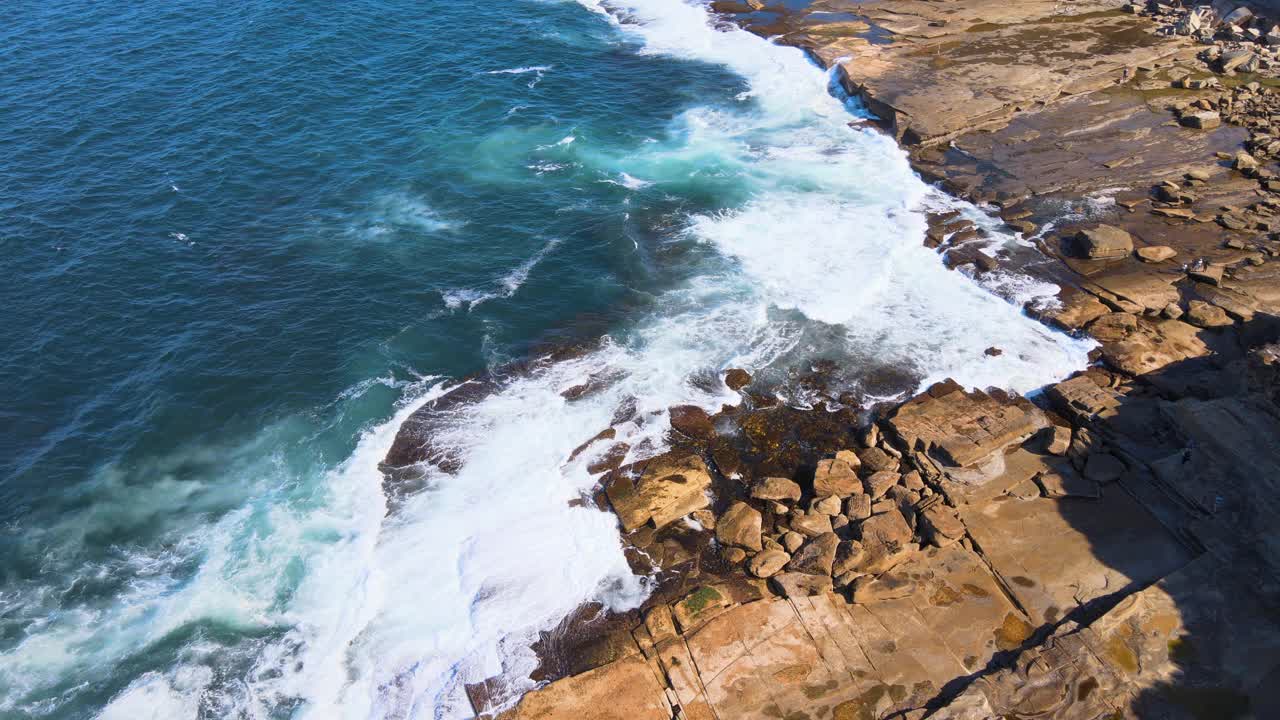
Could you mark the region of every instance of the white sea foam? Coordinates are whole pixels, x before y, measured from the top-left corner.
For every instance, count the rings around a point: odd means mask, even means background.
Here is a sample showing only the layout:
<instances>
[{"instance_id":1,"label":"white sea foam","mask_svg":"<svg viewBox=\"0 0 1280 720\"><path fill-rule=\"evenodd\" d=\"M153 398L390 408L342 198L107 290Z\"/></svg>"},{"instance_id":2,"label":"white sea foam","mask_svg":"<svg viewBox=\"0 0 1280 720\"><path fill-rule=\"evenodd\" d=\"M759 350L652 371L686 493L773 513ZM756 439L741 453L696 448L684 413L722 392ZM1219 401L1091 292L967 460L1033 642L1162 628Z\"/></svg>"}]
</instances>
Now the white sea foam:
<instances>
[{"instance_id":1,"label":"white sea foam","mask_svg":"<svg viewBox=\"0 0 1280 720\"><path fill-rule=\"evenodd\" d=\"M465 221L449 218L418 195L406 191L384 193L377 196L369 203L368 210L351 230L353 234L368 240L378 239L396 230L410 230L430 233L447 231L466 225Z\"/></svg>"},{"instance_id":2,"label":"white sea foam","mask_svg":"<svg viewBox=\"0 0 1280 720\"><path fill-rule=\"evenodd\" d=\"M656 302L658 311L593 351L510 378L493 393L448 411L432 439L462 463L454 475L427 469L425 489L403 498L389 513L379 466L401 424L421 405L448 392L441 384L424 390L383 423L366 431L346 461L315 479L286 478L277 484L309 489L287 502L263 500L226 511L173 556L201 558L194 578L176 581L177 562L162 556L141 558L157 567L109 612L61 618L0 659L0 681L16 684L88 670L92 659L73 650L92 644L103 657L123 657L188 624L211 619L261 633L246 674L213 690L204 670L225 665L196 655L163 672L145 674L116 696L102 717L143 716L153 708L171 718L195 718L194 696L249 717L354 718L470 718L464 685L498 675L516 692L530 688L531 640L587 599L621 610L640 603L649 588L627 568L613 515L573 504L596 484L584 467L606 448L603 443L569 462L572 449L612 423L618 408L634 402L635 412L615 428L635 459L662 449L669 406L688 402L712 409L738 400L725 388L709 390L695 378L733 366L760 370L807 349L815 328L856 357L870 357L910 369L923 383L951 376L967 384L1032 389L1084 365L1089 345L1048 331L923 248L923 207L939 200L910 170L903 154L889 139L847 127L848 107L828 92L829 79L796 49L777 47L740 30L714 31L701 8L673 0L618 0L612 3L649 52L725 65L749 81L738 107L696 109L676 118L670 140L646 144L633 157L595 158L616 178L712 178L744 184L750 199L731 210L687 218L684 233L720 258ZM452 291L456 307L515 292L554 245L550 244L484 288ZM434 210L398 195L396 217L423 224L444 222ZM560 392L589 378L603 381L600 391L570 403ZM160 509L185 502L175 486L158 486ZM1045 290L1008 285L1015 299ZM298 576L296 588L281 592L281 576ZM982 352L992 343L1004 351L993 359Z\"/></svg>"},{"instance_id":3,"label":"white sea foam","mask_svg":"<svg viewBox=\"0 0 1280 720\"><path fill-rule=\"evenodd\" d=\"M608 178L598 181L602 183L617 185L632 190L638 190L653 185L653 181L644 180L636 178L625 172L620 172L618 179Z\"/></svg>"},{"instance_id":4,"label":"white sea foam","mask_svg":"<svg viewBox=\"0 0 1280 720\"><path fill-rule=\"evenodd\" d=\"M484 74L519 74L536 73L540 74L552 69L553 66L526 66L488 71Z\"/></svg>"},{"instance_id":5,"label":"white sea foam","mask_svg":"<svg viewBox=\"0 0 1280 720\"><path fill-rule=\"evenodd\" d=\"M544 66L527 66L488 71L484 74L493 75L515 75L534 74L534 77L527 83L527 87L532 89L541 81L547 71L550 71L554 66L546 65Z\"/></svg>"},{"instance_id":6,"label":"white sea foam","mask_svg":"<svg viewBox=\"0 0 1280 720\"><path fill-rule=\"evenodd\" d=\"M195 718L199 710L201 696L213 678L213 669L202 666L180 668L166 675L156 672L148 672L139 677L109 703L98 716L98 720L170 720L176 718Z\"/></svg>"},{"instance_id":7,"label":"white sea foam","mask_svg":"<svg viewBox=\"0 0 1280 720\"><path fill-rule=\"evenodd\" d=\"M511 298L527 280L533 269L552 251L561 243L557 237L547 241L539 251L504 275L496 279L492 285L487 288L464 288L445 291L441 293L445 306L451 310L465 306L470 310L483 303L494 299Z\"/></svg>"}]
</instances>

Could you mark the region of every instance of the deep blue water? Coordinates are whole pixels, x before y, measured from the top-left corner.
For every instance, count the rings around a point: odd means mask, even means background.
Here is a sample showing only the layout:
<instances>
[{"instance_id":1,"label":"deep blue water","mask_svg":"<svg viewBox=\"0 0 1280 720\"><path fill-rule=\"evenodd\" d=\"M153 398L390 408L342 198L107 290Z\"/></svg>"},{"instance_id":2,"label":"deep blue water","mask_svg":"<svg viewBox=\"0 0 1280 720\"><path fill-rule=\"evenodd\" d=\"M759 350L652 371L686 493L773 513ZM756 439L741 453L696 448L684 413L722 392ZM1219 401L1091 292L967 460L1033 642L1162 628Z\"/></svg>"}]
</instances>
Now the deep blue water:
<instances>
[{"instance_id":1,"label":"deep blue water","mask_svg":"<svg viewBox=\"0 0 1280 720\"><path fill-rule=\"evenodd\" d=\"M575 331L578 314L606 325L618 303L644 301L633 290L670 281L657 257L619 253L645 225L620 217L628 191L605 183L613 157L569 172L539 173L529 165L564 162L570 153L535 149L571 135L622 152L663 131L666 122L699 95L732 91L741 81L716 68L637 57L576 4L379 2L325 3L136 3L124 8L101 3L17 4L2 10L6 102L0 108L4 147L0 218L6 259L5 411L16 432L5 435L6 512L43 487L55 490L106 462L129 462L181 444L239 437L272 420L329 402L344 388L386 368L463 374ZM557 241L511 300L449 313L443 292L504 293L500 278ZM706 192L645 210L654 216L718 199ZM538 64L554 68L540 73L484 74Z\"/></svg>"},{"instance_id":2,"label":"deep blue water","mask_svg":"<svg viewBox=\"0 0 1280 720\"><path fill-rule=\"evenodd\" d=\"M667 404L727 402L700 379L734 365L782 379L817 356L898 371L899 391L940 375L1028 389L1080 364L1085 348L1045 331L920 248L923 205L949 202L924 188L886 138L846 126L858 109L828 95L826 78L799 55L746 35L711 32L701 12L673 0L635 0L612 7L614 19L577 3L534 0L497 3L405 0L94 3L77 0L0 6L0 308L0 717L463 717L461 686L499 673L517 685L530 660L519 640L590 596L623 607L643 596L643 582L628 577L609 516L567 504L594 482L563 457L629 402L641 410L626 431L658 448ZM566 343L594 348L593 354L517 381L457 420L446 440L468 459L459 478L441 477L398 515L386 514L377 466L399 421L446 379L479 373ZM589 404L567 405L557 392L585 377L608 377L617 387ZM1007 352L997 361L981 354L998 333Z\"/></svg>"}]
</instances>

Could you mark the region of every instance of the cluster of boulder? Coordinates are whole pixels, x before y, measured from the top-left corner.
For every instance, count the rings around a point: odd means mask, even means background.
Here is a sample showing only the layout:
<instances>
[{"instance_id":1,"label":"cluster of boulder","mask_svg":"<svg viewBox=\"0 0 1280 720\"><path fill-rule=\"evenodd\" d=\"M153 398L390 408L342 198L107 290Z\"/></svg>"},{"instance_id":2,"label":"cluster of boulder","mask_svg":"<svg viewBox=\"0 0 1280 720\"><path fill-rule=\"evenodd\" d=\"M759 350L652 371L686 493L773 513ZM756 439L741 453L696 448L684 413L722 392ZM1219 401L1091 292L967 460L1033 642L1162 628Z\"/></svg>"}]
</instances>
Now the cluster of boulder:
<instances>
[{"instance_id":1,"label":"cluster of boulder","mask_svg":"<svg viewBox=\"0 0 1280 720\"><path fill-rule=\"evenodd\" d=\"M940 546L956 541L960 535L940 511L926 510L936 504L925 502L935 495L914 470L904 472L897 453L875 445L841 451L817 463L812 481L803 485L789 478L767 477L758 480L749 488L749 500L736 501L717 521L716 534L727 560L745 563L753 576L770 579L775 590L785 596L816 594L851 587L856 595L857 587L892 567L926 540Z\"/></svg>"},{"instance_id":2,"label":"cluster of boulder","mask_svg":"<svg viewBox=\"0 0 1280 720\"><path fill-rule=\"evenodd\" d=\"M998 252L989 248L989 233L969 219L963 217L959 210L929 213L927 217L928 226L923 245L941 254L943 262L949 270L969 266L979 273L988 272L998 269L1001 261ZM1006 221L1010 227L1029 236L1035 233L1037 226L1024 220L1011 217Z\"/></svg>"},{"instance_id":3,"label":"cluster of boulder","mask_svg":"<svg viewBox=\"0 0 1280 720\"><path fill-rule=\"evenodd\" d=\"M753 412L796 419L785 407L758 408L728 424L724 414L672 430L673 449L620 485L627 472L615 472L607 496L631 539L691 527L717 561L680 557L672 593L657 591L639 614L626 617L580 671L530 694L507 717L517 719L575 717L712 720L716 717L769 718L799 713L836 718L1185 717L1200 701L1170 679L1214 687L1222 707L1263 709L1269 689L1258 677L1280 666L1280 628L1265 607L1280 597L1275 560L1245 557L1280 511L1266 499L1272 480L1257 486L1242 470L1280 471L1280 450L1259 439L1280 431L1280 346L1263 345L1235 364L1204 369L1220 398L1171 400L1169 387L1100 365L1046 389L1036 402L1000 391L968 391L953 382L940 383L837 439L821 440L821 433L770 437L779 445L799 445L802 458L819 446L845 445L783 476L752 461L738 467L740 478L723 477L712 448L720 438L742 434ZM1125 312L1110 312L1089 323L1097 335L1123 334ZM701 428L697 445L686 433ZM1224 378L1242 379L1236 390Z\"/></svg>"},{"instance_id":4,"label":"cluster of boulder","mask_svg":"<svg viewBox=\"0 0 1280 720\"><path fill-rule=\"evenodd\" d=\"M1280 27L1264 18L1256 16L1250 8L1219 0L1213 3L1190 6L1164 3L1154 0L1149 0L1145 4L1129 3L1123 8L1130 13L1148 15L1157 21L1157 31L1168 35L1189 36L1205 44L1226 43L1247 43L1260 53L1263 60L1276 55L1275 49L1280 45Z\"/></svg>"}]
</instances>

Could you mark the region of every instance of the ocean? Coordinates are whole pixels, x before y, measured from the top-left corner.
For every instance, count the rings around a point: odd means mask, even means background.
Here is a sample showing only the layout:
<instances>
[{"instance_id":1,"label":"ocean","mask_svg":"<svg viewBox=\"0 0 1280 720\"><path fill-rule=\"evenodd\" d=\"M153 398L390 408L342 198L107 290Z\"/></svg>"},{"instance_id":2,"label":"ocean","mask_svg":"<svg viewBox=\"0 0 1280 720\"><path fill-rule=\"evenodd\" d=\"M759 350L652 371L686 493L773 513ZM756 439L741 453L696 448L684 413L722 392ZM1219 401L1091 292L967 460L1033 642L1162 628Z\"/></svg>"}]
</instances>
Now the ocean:
<instances>
[{"instance_id":1,"label":"ocean","mask_svg":"<svg viewBox=\"0 0 1280 720\"><path fill-rule=\"evenodd\" d=\"M1054 286L1019 274L950 272L923 243L926 210L958 209L992 231L996 244L1026 245L974 208L953 201L916 178L896 144L862 121L869 115L803 54L711 20L701 5L672 0L453 2L37 2L23 0L0 7L0 140L0 237L4 268L0 351L0 718L470 718L465 685L499 677L509 702L533 685L531 640L586 600L625 610L643 602L650 580L630 573L613 516L577 501L596 484L572 449L613 423L636 459L662 450L667 406L738 403L716 379L725 368L745 367L784 401L804 406L821 400L796 379L820 362L837 365L843 397L865 402L900 397L941 378L1028 392L1084 366L1090 344L1051 331L1022 314L1022 304L1051 298ZM451 411L433 440L458 462L454 473L429 469L420 488L388 500L379 465L404 419L469 378L485 392ZM586 382L603 389L574 403L561 393Z\"/></svg>"}]
</instances>

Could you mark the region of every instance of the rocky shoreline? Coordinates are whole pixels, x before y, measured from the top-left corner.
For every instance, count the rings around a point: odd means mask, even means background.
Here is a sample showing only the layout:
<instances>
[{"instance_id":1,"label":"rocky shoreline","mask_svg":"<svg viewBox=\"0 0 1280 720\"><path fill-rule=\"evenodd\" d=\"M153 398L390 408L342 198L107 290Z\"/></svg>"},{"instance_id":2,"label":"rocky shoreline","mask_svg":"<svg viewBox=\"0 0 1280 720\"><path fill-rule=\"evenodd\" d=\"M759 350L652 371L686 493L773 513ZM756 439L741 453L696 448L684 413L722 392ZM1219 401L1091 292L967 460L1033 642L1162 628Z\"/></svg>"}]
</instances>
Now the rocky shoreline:
<instances>
[{"instance_id":1,"label":"rocky shoreline","mask_svg":"<svg viewBox=\"0 0 1280 720\"><path fill-rule=\"evenodd\" d=\"M1280 30L1256 8L1178 8L1157 4L885 0L820 0L797 12L749 1L713 5L727 20L805 49L878 115L924 177L989 210L1060 263L1050 274L1063 288L1060 306L1037 313L1045 323L1098 340L1093 366L1031 398L940 383L905 402L866 413L850 407L788 408L739 369L721 378L744 401L713 415L695 407L672 407L669 451L625 466L626 451L606 429L578 450L598 453L599 507L617 514L634 570L658 578L658 587L640 611L609 617L586 607L540 643L542 686L500 716L508 718L1167 718L1280 717L1280 493L1280 240L1280 123ZM1017 262L1016 254L959 216L939 214L924 241L951 267L982 274ZM416 433L401 433L388 466L438 459ZM470 689L477 716L492 716L491 687Z\"/></svg>"}]
</instances>

